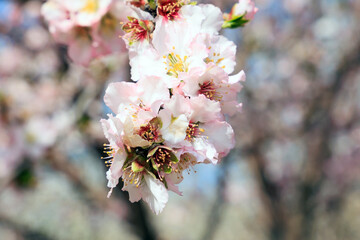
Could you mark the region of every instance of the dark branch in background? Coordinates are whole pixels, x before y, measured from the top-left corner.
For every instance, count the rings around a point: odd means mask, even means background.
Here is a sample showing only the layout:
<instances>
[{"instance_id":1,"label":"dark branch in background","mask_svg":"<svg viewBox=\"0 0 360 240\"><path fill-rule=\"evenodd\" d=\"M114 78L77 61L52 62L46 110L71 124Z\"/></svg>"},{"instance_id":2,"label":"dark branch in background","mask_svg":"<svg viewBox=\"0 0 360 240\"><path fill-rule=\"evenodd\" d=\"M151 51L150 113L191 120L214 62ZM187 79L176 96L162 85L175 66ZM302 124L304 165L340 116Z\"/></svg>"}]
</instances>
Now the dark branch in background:
<instances>
[{"instance_id":1,"label":"dark branch in background","mask_svg":"<svg viewBox=\"0 0 360 240\"><path fill-rule=\"evenodd\" d=\"M281 240L285 239L286 231L286 222L285 215L281 199L281 193L278 184L269 178L266 173L266 162L261 149L272 136L263 129L261 121L258 121L260 114L256 109L256 107L246 109L249 119L252 119L250 129L256 129L256 136L252 143L248 146L244 146L241 151L251 162L259 189L261 190L260 195L270 221L269 232L269 240ZM248 89L244 89L249 106L254 106L255 102L253 95Z\"/></svg>"},{"instance_id":2,"label":"dark branch in background","mask_svg":"<svg viewBox=\"0 0 360 240\"><path fill-rule=\"evenodd\" d=\"M155 229L152 225L148 215L148 211L146 210L147 206L144 206L143 201L132 203L130 202L128 193L121 190L123 186L123 183L120 179L118 186L114 190L112 196L118 198L123 204L127 206L128 213L125 217L126 221L130 224L134 233L143 240L153 240L157 239L157 234ZM91 143L94 149L96 149L100 157L103 153L103 145L96 145L96 143ZM105 163L104 166L104 174L107 169L105 169Z\"/></svg>"},{"instance_id":3,"label":"dark branch in background","mask_svg":"<svg viewBox=\"0 0 360 240\"><path fill-rule=\"evenodd\" d=\"M47 161L53 169L58 171L63 174L70 180L83 195L88 200L96 207L103 209L111 209L111 201L106 198L107 193L105 190L101 191L96 190L91 187L84 179L79 173L81 172L77 167L70 163L67 159L54 149L50 149L47 155Z\"/></svg>"},{"instance_id":4,"label":"dark branch in background","mask_svg":"<svg viewBox=\"0 0 360 240\"><path fill-rule=\"evenodd\" d=\"M0 226L13 230L16 234L20 235L23 239L28 240L52 240L52 238L48 236L44 233L33 229L31 229L23 225L21 225L17 223L2 215L0 215Z\"/></svg>"},{"instance_id":5,"label":"dark branch in background","mask_svg":"<svg viewBox=\"0 0 360 240\"><path fill-rule=\"evenodd\" d=\"M151 223L150 218L148 215L148 211L146 210L147 206L141 201L133 203L129 202L129 196L127 192L121 191L122 185L121 181L113 193L116 197L121 199L127 206L129 210L129 214L126 217L127 222L130 224L134 233L143 240L157 240L157 234L154 228Z\"/></svg>"},{"instance_id":6,"label":"dark branch in background","mask_svg":"<svg viewBox=\"0 0 360 240\"><path fill-rule=\"evenodd\" d=\"M316 199L326 178L323 170L326 162L331 159L332 155L330 147L331 135L335 127L331 119L330 113L338 94L341 92L347 79L347 74L354 68L359 66L360 60L360 44L357 44L357 48L344 57L336 72L333 83L326 89L319 91L320 94L313 100L305 119L303 132L306 134L309 140L308 142L311 155L307 161L306 171L306 176L300 186L300 211L302 216L301 225L301 232L298 239L311 239L312 235L314 220L314 211L317 206L316 203L317 203Z\"/></svg>"},{"instance_id":7,"label":"dark branch in background","mask_svg":"<svg viewBox=\"0 0 360 240\"><path fill-rule=\"evenodd\" d=\"M225 194L224 192L226 188L228 176L229 166L231 163L231 158L233 157L235 150L232 150L222 161L219 166L221 171L221 173L218 179L217 184L216 194L216 198L212 207L209 213L209 215L206 226L208 226L207 227L201 239L206 240L214 239L215 233L221 222L221 218L223 210L225 206Z\"/></svg>"},{"instance_id":8,"label":"dark branch in background","mask_svg":"<svg viewBox=\"0 0 360 240\"><path fill-rule=\"evenodd\" d=\"M149 220L146 211L141 203L133 203L129 202L127 193L120 190L122 188L121 184L114 190L112 198L108 199L106 197L107 193L104 185L104 190L95 190L89 185L79 173L78 169L59 153L57 153L55 149L51 149L48 154L47 160L54 169L64 174L76 187L85 198L90 201L94 207L104 210L109 210L115 213L118 209L114 208L115 203L114 200L116 196L118 199L120 198L121 205L126 206L128 211L124 210L125 219L130 226L132 226L134 234L144 240L156 240L156 233ZM99 145L96 149L103 149Z\"/></svg>"},{"instance_id":9,"label":"dark branch in background","mask_svg":"<svg viewBox=\"0 0 360 240\"><path fill-rule=\"evenodd\" d=\"M274 240L280 240L285 239L285 235L286 223L285 219L284 212L281 200L281 195L279 187L276 183L272 181L267 177L266 170L266 165L265 160L261 152L260 147L266 139L261 139L259 143L253 146L249 155L250 159L253 163L257 173L257 179L261 189L262 189L262 198L268 213L270 216L270 230L269 239Z\"/></svg>"}]
</instances>

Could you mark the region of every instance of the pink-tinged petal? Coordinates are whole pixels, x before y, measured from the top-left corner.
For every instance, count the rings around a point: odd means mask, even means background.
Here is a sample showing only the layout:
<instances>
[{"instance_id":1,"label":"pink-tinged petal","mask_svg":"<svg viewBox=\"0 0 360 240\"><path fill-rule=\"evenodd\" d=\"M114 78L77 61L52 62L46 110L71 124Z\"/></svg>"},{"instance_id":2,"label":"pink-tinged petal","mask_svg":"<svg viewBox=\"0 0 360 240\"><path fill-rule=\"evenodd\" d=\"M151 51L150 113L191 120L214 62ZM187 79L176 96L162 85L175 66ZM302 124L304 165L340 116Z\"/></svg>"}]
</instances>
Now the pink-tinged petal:
<instances>
[{"instance_id":1,"label":"pink-tinged petal","mask_svg":"<svg viewBox=\"0 0 360 240\"><path fill-rule=\"evenodd\" d=\"M142 78L149 76L153 76L155 74L158 76L162 76L166 75L166 71L163 65L163 60L160 55L159 55L155 49L149 46L147 48L135 53L136 52L130 52L130 64L132 68L131 69L131 76L133 81L138 81Z\"/></svg>"},{"instance_id":2,"label":"pink-tinged petal","mask_svg":"<svg viewBox=\"0 0 360 240\"><path fill-rule=\"evenodd\" d=\"M100 120L103 130L105 136L108 140L112 148L118 148L122 147L121 135L123 130L123 126L120 120L120 119L117 118L112 116L113 115L108 115L109 117L109 119L102 119Z\"/></svg>"},{"instance_id":3,"label":"pink-tinged petal","mask_svg":"<svg viewBox=\"0 0 360 240\"><path fill-rule=\"evenodd\" d=\"M183 80L181 91L184 93L181 95L192 96L197 96L200 89L199 82L200 84L200 75L201 77L204 73L206 69L200 68L192 68L188 73L184 73L178 76Z\"/></svg>"},{"instance_id":4,"label":"pink-tinged petal","mask_svg":"<svg viewBox=\"0 0 360 240\"><path fill-rule=\"evenodd\" d=\"M211 163L216 164L217 164L218 160L218 153L216 149L207 139L201 138L195 138L193 141L193 147L197 154L197 161L200 162L204 162L205 160L206 159L210 160ZM200 155L204 157L202 157L198 156Z\"/></svg>"},{"instance_id":5,"label":"pink-tinged petal","mask_svg":"<svg viewBox=\"0 0 360 240\"><path fill-rule=\"evenodd\" d=\"M186 95L194 97L200 94L207 96L210 99L219 101L220 96L217 96L217 90L223 82L227 83L228 79L228 74L221 68L217 66L213 63L209 63L204 71L191 71L188 75L183 77L184 81L184 85L183 90ZM206 84L210 84L212 89L207 88L207 90L214 91L216 92L211 92L207 93L207 92L202 90L201 87L202 85Z\"/></svg>"},{"instance_id":6,"label":"pink-tinged petal","mask_svg":"<svg viewBox=\"0 0 360 240\"><path fill-rule=\"evenodd\" d=\"M125 105L129 105L137 101L139 97L138 87L135 83L123 82L119 82L117 83L111 83L106 90L104 98L104 101L109 108L116 114L120 113L119 112L119 106Z\"/></svg>"},{"instance_id":7,"label":"pink-tinged petal","mask_svg":"<svg viewBox=\"0 0 360 240\"><path fill-rule=\"evenodd\" d=\"M202 23L203 23L205 19L205 15L204 15L201 7L199 6L190 5L186 5L181 8L180 13L181 16L183 20L189 23L190 23L187 29L186 29L189 33L193 34L193 36L199 33L203 30Z\"/></svg>"},{"instance_id":8,"label":"pink-tinged petal","mask_svg":"<svg viewBox=\"0 0 360 240\"><path fill-rule=\"evenodd\" d=\"M169 47L165 44L168 44L169 41L167 35L168 37L167 27L166 23L161 17L160 21L159 18L156 22L155 29L153 33L153 36L152 43L154 47L157 51L159 55L168 53L167 52Z\"/></svg>"},{"instance_id":9,"label":"pink-tinged petal","mask_svg":"<svg viewBox=\"0 0 360 240\"><path fill-rule=\"evenodd\" d=\"M112 160L112 164L110 168L106 173L106 177L108 181L108 182L107 186L111 189L110 190L107 196L109 198L112 192L113 188L115 188L117 185L121 176L122 176L122 168L124 163L126 159L126 154L124 149L119 149L114 155Z\"/></svg>"},{"instance_id":10,"label":"pink-tinged petal","mask_svg":"<svg viewBox=\"0 0 360 240\"><path fill-rule=\"evenodd\" d=\"M106 173L108 182L107 186L110 188L113 188L117 186L120 176L121 178L122 172L122 168L126 158L126 155L124 150L120 150L115 154L114 155L113 162L110 168Z\"/></svg>"},{"instance_id":11,"label":"pink-tinged petal","mask_svg":"<svg viewBox=\"0 0 360 240\"><path fill-rule=\"evenodd\" d=\"M116 140L115 134L112 130L110 125L109 120L103 119L100 120L102 127L103 131L105 136L108 140L110 144L114 146L115 144L115 138Z\"/></svg>"},{"instance_id":12,"label":"pink-tinged petal","mask_svg":"<svg viewBox=\"0 0 360 240\"><path fill-rule=\"evenodd\" d=\"M206 35L204 34L199 34L190 42L189 47L189 69L192 69L196 67L200 67L204 70L206 67L204 60L208 55L209 54L209 50L206 44ZM200 60L202 61L198 63L199 59Z\"/></svg>"},{"instance_id":13,"label":"pink-tinged petal","mask_svg":"<svg viewBox=\"0 0 360 240\"><path fill-rule=\"evenodd\" d=\"M139 88L142 90L141 96L140 97L143 103L144 104L149 107L153 107L153 111L157 112L160 107L161 104L169 99L170 99L170 95L169 90L165 83L163 82L161 78L153 76L149 76L151 77L144 78L142 79L137 83Z\"/></svg>"},{"instance_id":14,"label":"pink-tinged petal","mask_svg":"<svg viewBox=\"0 0 360 240\"><path fill-rule=\"evenodd\" d=\"M109 10L111 14L115 16L115 17L124 21L126 21L128 16L144 20L149 20L153 21L154 19L151 14L145 11L144 11L137 7L132 6L128 4L124 1L113 1L113 2Z\"/></svg>"},{"instance_id":15,"label":"pink-tinged petal","mask_svg":"<svg viewBox=\"0 0 360 240\"><path fill-rule=\"evenodd\" d=\"M178 186L174 185L180 183L183 179L183 178L178 177L179 173L172 172L174 173L168 174L165 177L165 179L167 184L168 190L172 191L176 193L181 196L182 196L182 192L180 192Z\"/></svg>"},{"instance_id":16,"label":"pink-tinged petal","mask_svg":"<svg viewBox=\"0 0 360 240\"><path fill-rule=\"evenodd\" d=\"M222 13L220 9L211 4L202 4L198 6L201 7L202 11L205 16L205 18L202 24L202 31L212 35L216 34L220 31L222 27L223 21Z\"/></svg>"},{"instance_id":17,"label":"pink-tinged petal","mask_svg":"<svg viewBox=\"0 0 360 240\"><path fill-rule=\"evenodd\" d=\"M77 0L77 2L82 2L82 4L79 3L79 7L81 8L76 11L75 20L78 25L83 26L91 26L100 21L101 17L104 16L109 9L110 5L112 2L112 0Z\"/></svg>"},{"instance_id":18,"label":"pink-tinged petal","mask_svg":"<svg viewBox=\"0 0 360 240\"><path fill-rule=\"evenodd\" d=\"M161 213L165 206L168 201L168 193L166 188L163 183L149 175L145 175L144 177L146 185L147 185L148 189L144 189L143 198L144 201L147 202L151 209L155 214L157 214Z\"/></svg>"},{"instance_id":19,"label":"pink-tinged petal","mask_svg":"<svg viewBox=\"0 0 360 240\"><path fill-rule=\"evenodd\" d=\"M236 83L240 81L241 82L245 82L246 80L246 76L244 71L243 70L238 73L234 75L230 76L229 77L229 83L232 84Z\"/></svg>"},{"instance_id":20,"label":"pink-tinged petal","mask_svg":"<svg viewBox=\"0 0 360 240\"><path fill-rule=\"evenodd\" d=\"M137 117L133 119L134 125L137 127L145 124L145 125L154 118L157 117L157 110L156 112L150 111L149 110L139 109L139 111L137 113Z\"/></svg>"},{"instance_id":21,"label":"pink-tinged petal","mask_svg":"<svg viewBox=\"0 0 360 240\"><path fill-rule=\"evenodd\" d=\"M217 152L223 156L227 154L234 146L235 142L234 137L234 132L231 126L226 122L219 121L215 121L213 122L204 124L203 126L205 135L208 136L209 141L213 144L216 149Z\"/></svg>"},{"instance_id":22,"label":"pink-tinged petal","mask_svg":"<svg viewBox=\"0 0 360 240\"><path fill-rule=\"evenodd\" d=\"M208 57L206 60L208 62L212 62L214 63L225 70L225 72L229 74L233 72L235 64L236 64L235 58L236 52L236 46L233 42L222 36L210 36L209 34L207 41L207 45L210 49Z\"/></svg>"},{"instance_id":23,"label":"pink-tinged petal","mask_svg":"<svg viewBox=\"0 0 360 240\"><path fill-rule=\"evenodd\" d=\"M189 99L188 99L181 95L176 94L171 97L170 101L164 104L164 108L169 110L174 117L177 117L181 115L181 114L185 114L185 113L189 115L192 112L190 104Z\"/></svg>"},{"instance_id":24,"label":"pink-tinged petal","mask_svg":"<svg viewBox=\"0 0 360 240\"><path fill-rule=\"evenodd\" d=\"M203 95L199 95L198 97L194 97L190 99L191 101L192 114L190 118L194 122L198 122L196 121L202 122L206 122L221 119L222 117L220 113L221 110L219 102L213 101L210 100Z\"/></svg>"},{"instance_id":25,"label":"pink-tinged petal","mask_svg":"<svg viewBox=\"0 0 360 240\"><path fill-rule=\"evenodd\" d=\"M190 47L195 38L200 32L200 25L195 23L191 20L187 21L183 20L173 21L163 21L159 18L156 22L156 26L153 35L153 40L152 42L154 47L157 51L160 56L166 55L172 52L181 56L190 55ZM203 17L200 12L200 16L202 16L202 21Z\"/></svg>"},{"instance_id":26,"label":"pink-tinged petal","mask_svg":"<svg viewBox=\"0 0 360 240\"><path fill-rule=\"evenodd\" d=\"M128 191L129 195L129 201L133 203L139 201L142 197L142 193L144 186L143 188L144 183L143 183L138 187L137 188L135 184L128 184L123 186L122 190L124 191ZM145 187L146 189L146 186Z\"/></svg>"}]
</instances>

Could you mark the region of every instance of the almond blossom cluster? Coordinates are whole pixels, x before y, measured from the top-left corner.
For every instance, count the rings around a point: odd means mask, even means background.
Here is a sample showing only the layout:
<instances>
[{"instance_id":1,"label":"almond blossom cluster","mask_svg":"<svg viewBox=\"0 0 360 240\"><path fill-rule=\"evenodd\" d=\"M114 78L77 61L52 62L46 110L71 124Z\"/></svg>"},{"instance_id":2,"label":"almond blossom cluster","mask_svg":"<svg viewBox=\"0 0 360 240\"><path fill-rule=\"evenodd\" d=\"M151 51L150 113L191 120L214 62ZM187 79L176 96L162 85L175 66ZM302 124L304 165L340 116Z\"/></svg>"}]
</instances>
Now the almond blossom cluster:
<instances>
[{"instance_id":1,"label":"almond blossom cluster","mask_svg":"<svg viewBox=\"0 0 360 240\"><path fill-rule=\"evenodd\" d=\"M49 25L49 30L57 42L68 46L68 55L72 61L80 65L87 66L93 59L117 52L124 52L126 49L124 43L119 37L122 32L121 26L119 22L125 19L127 14L126 12L128 9L124 1L112 0L49 0L43 4L41 11L43 16Z\"/></svg>"},{"instance_id":2,"label":"almond blossom cluster","mask_svg":"<svg viewBox=\"0 0 360 240\"><path fill-rule=\"evenodd\" d=\"M223 14L220 9L210 4L199 4L185 0L139 0L135 1L113 0L85 0L75 4L71 1L50 0L43 6L43 12L56 39L68 45L69 56L76 62L86 65L91 59L111 51L122 44L118 40L123 41L128 51L131 69L131 79L135 82L116 82L109 85L105 93L104 100L113 113L101 121L104 133L110 143L103 145L108 156L103 158L109 169L106 174L110 190L108 198L121 179L123 183L123 190L129 192L130 201L135 202L141 199L148 203L154 213L159 214L168 202L168 190L181 194L177 186L183 179L183 173L202 163L218 164L234 146L234 131L225 118L233 115L241 110L241 104L237 100L237 95L241 89L241 82L245 80L245 72L233 73L235 65L236 45L218 32L226 27L226 23L233 20L229 14ZM253 16L257 9L246 9L242 16Z\"/></svg>"}]
</instances>

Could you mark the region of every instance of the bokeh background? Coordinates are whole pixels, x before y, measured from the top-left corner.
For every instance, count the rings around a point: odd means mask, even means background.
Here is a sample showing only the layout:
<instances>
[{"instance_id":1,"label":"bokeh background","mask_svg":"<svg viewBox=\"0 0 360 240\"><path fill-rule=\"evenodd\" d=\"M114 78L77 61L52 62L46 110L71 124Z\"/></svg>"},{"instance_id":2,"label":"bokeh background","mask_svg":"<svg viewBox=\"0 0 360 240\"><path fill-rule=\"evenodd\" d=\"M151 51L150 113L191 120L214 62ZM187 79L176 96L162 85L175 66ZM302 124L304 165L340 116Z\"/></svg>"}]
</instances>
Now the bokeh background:
<instances>
[{"instance_id":1,"label":"bokeh background","mask_svg":"<svg viewBox=\"0 0 360 240\"><path fill-rule=\"evenodd\" d=\"M360 239L360 29L360 0L254 0L259 10L253 21L242 29L226 30L222 33L237 44L238 70L245 69L247 80L239 97L244 104L242 113L229 119L236 133L236 148L217 166L206 165L195 167L180 185L183 196L172 194L164 211L158 216L154 215L144 203L129 203L127 193L117 188L110 199L106 199L107 192L105 174L106 168L101 158L104 139L99 120L109 112L101 99L110 81L129 81L128 57L124 54L109 56L93 62L87 69L72 64L67 57L66 48L54 43L40 14L41 0L20 1L0 0L0 240L71 240L144 239L185 240L197 239L246 240L356 240ZM214 4L229 12L234 1L215 1L201 1Z\"/></svg>"}]
</instances>

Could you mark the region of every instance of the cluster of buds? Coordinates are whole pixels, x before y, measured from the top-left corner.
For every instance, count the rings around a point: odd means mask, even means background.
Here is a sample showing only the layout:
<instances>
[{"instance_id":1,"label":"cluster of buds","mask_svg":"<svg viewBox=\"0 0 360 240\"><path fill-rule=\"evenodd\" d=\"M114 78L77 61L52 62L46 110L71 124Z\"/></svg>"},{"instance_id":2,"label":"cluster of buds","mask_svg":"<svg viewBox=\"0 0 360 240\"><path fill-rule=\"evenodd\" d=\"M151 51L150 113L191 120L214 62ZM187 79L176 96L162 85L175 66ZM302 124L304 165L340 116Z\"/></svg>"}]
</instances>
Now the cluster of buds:
<instances>
[{"instance_id":1,"label":"cluster of buds","mask_svg":"<svg viewBox=\"0 0 360 240\"><path fill-rule=\"evenodd\" d=\"M109 196L120 180L124 181L122 190L129 192L131 203L143 199L157 215L162 211L168 200L168 190L181 194L177 186L183 179L183 172L188 171L198 164L204 163L217 164L234 146L234 133L232 127L226 120L226 115L231 116L241 110L241 104L237 100L237 95L242 87L240 83L246 79L243 71L233 74L235 65L236 45L225 37L219 34L225 23L223 14L220 9L210 4L198 4L184 0L173 0L123 1L119 0L115 2L122 4L122 16L126 19L121 22L121 39L124 41L129 54L131 69L131 79L135 82L121 82L111 83L105 92L104 101L113 113L101 121L104 133L109 142L103 146L107 155L104 159L109 169L106 174L108 180ZM107 2L98 0L90 2Z\"/></svg>"}]
</instances>

